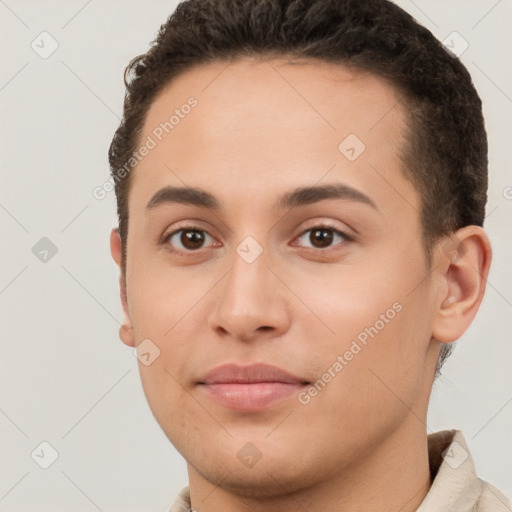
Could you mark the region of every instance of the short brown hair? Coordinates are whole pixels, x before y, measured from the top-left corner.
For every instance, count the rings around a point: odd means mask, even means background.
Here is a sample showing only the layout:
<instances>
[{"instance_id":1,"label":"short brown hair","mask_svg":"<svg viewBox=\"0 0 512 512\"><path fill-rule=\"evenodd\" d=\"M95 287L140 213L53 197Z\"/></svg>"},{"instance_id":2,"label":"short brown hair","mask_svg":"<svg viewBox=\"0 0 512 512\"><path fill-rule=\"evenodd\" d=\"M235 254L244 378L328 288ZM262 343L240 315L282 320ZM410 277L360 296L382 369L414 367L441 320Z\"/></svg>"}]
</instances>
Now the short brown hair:
<instances>
[{"instance_id":1,"label":"short brown hair","mask_svg":"<svg viewBox=\"0 0 512 512\"><path fill-rule=\"evenodd\" d=\"M439 42L428 29L417 23L412 16L388 0L187 0L180 3L164 24L147 52L134 58L127 66L124 77L126 88L123 119L113 138L109 151L109 161L115 185L122 251L122 272L125 272L128 222L129 173L119 179L118 169L124 169L137 147L147 111L158 93L174 77L195 65L215 61L231 61L250 56L318 59L329 62L344 63L387 79L396 87L404 101L407 119L407 146L403 152L404 172L421 196L421 220L426 259L430 268L433 243L466 225L483 225L487 195L487 140L480 99L465 66ZM443 344L436 370L436 377L444 361L452 349L452 344Z\"/></svg>"}]
</instances>

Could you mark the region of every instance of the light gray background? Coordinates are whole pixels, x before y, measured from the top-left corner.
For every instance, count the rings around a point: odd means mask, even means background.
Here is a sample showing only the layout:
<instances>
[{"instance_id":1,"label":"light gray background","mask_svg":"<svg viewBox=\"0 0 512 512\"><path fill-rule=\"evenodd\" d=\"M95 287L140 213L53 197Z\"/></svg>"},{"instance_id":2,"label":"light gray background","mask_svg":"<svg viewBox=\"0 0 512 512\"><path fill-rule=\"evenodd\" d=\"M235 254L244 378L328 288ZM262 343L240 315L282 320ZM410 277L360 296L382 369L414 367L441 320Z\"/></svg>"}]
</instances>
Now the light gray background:
<instances>
[{"instance_id":1,"label":"light gray background","mask_svg":"<svg viewBox=\"0 0 512 512\"><path fill-rule=\"evenodd\" d=\"M107 150L120 118L124 91L121 73L130 58L146 50L160 25L175 8L176 1L60 1L0 0L0 167L2 175L0 198L1 247L0 252L0 387L0 511L165 511L187 481L185 463L168 441L151 414L141 387L136 360L117 335L122 316L118 290L118 271L109 254L109 231L116 225L114 192L100 202L91 193L108 178ZM511 344L512 293L511 248L512 181L510 148L512 101L512 68L510 63L512 0L399 0L399 4L442 39L456 30L470 45L461 58L468 67L483 100L490 144L490 187L486 227L495 251L487 293L477 319L459 342L434 389L428 423L429 429L461 428L474 455L479 476L512 496L511 427L512 423ZM42 59L30 46L42 31L48 31L60 46L48 59ZM45 440L57 450L60 457L47 469L40 468L30 454ZM44 264L31 251L40 238L47 237L59 248L57 254Z\"/></svg>"}]
</instances>

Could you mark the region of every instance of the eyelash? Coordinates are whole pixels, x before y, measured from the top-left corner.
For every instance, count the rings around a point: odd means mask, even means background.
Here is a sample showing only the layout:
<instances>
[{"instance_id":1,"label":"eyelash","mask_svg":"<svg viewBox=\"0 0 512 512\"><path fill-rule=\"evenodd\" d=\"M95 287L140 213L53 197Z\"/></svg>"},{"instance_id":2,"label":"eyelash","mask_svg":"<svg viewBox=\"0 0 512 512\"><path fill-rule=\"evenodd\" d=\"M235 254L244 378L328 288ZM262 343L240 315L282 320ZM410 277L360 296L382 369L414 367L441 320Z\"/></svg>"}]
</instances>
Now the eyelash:
<instances>
[{"instance_id":1,"label":"eyelash","mask_svg":"<svg viewBox=\"0 0 512 512\"><path fill-rule=\"evenodd\" d=\"M172 248L169 241L173 236L181 232L194 231L198 231L203 233L207 233L205 230L198 226L188 225L180 228L163 237L162 245L165 245L170 252L181 255L188 255L200 252L202 248L195 250L185 250L187 251ZM300 239L308 232L316 230L326 230L331 231L336 235L342 237L343 241L336 245L340 245L344 242L350 242L354 241L354 238L342 231L341 231L334 226L324 222L313 226L301 232L295 239ZM312 252L325 254L335 250L340 250L335 248L335 245L324 249L309 247L305 248Z\"/></svg>"}]
</instances>

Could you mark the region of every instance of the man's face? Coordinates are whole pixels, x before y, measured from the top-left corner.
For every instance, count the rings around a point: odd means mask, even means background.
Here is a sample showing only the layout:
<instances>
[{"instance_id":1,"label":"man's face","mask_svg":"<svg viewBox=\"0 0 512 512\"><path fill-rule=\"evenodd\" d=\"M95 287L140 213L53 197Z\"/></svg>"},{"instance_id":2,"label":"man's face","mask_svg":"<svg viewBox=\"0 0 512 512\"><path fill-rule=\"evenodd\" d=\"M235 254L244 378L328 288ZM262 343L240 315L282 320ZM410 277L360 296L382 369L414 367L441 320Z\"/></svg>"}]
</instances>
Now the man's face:
<instances>
[{"instance_id":1,"label":"man's face","mask_svg":"<svg viewBox=\"0 0 512 512\"><path fill-rule=\"evenodd\" d=\"M191 478L197 475L239 491L257 483L266 491L304 487L345 469L391 436L411 429L422 430L438 349L431 343L434 282L426 267L420 228L420 197L402 173L399 154L404 144L404 116L395 88L375 76L338 65L316 62L289 64L276 60L261 62L245 60L229 64L218 62L190 69L167 86L151 105L140 138L142 144L151 138L156 144L131 174L126 276L128 313L134 339L124 340L137 346L145 340L146 353L161 353L150 365L139 363L143 387L153 414L172 443L188 461ZM213 368L229 362L243 367L259 362L279 367L309 384L239 384L208 386L202 383ZM180 202L158 201L146 207L156 193L168 186L200 188L217 199L218 209ZM300 187L323 187L329 185L348 187L340 196L313 200L305 193L297 204L280 207L279 199ZM166 133L161 126L179 109L179 121ZM196 107L180 109L192 95L197 101Z\"/></svg>"}]
</instances>

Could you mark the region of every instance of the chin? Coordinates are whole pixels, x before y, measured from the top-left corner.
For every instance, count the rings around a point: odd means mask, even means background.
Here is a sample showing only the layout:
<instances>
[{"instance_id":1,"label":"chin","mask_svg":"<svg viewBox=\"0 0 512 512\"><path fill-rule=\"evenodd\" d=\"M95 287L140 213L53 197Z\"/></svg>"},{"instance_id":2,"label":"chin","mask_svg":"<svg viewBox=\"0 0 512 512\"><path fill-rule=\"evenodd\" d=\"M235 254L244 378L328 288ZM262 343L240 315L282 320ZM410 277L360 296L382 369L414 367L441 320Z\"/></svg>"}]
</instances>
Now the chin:
<instances>
[{"instance_id":1,"label":"chin","mask_svg":"<svg viewBox=\"0 0 512 512\"><path fill-rule=\"evenodd\" d=\"M304 489L315 482L308 483L307 475L295 469L292 461L285 462L286 469L283 473L282 464L277 464L274 468L272 464L261 465L261 459L258 464L252 468L240 468L240 464L225 470L221 473L218 466L212 467L195 467L201 469L201 475L213 485L222 487L225 491L244 497L261 499L268 498L275 498L281 496L288 496L292 493Z\"/></svg>"}]
</instances>

